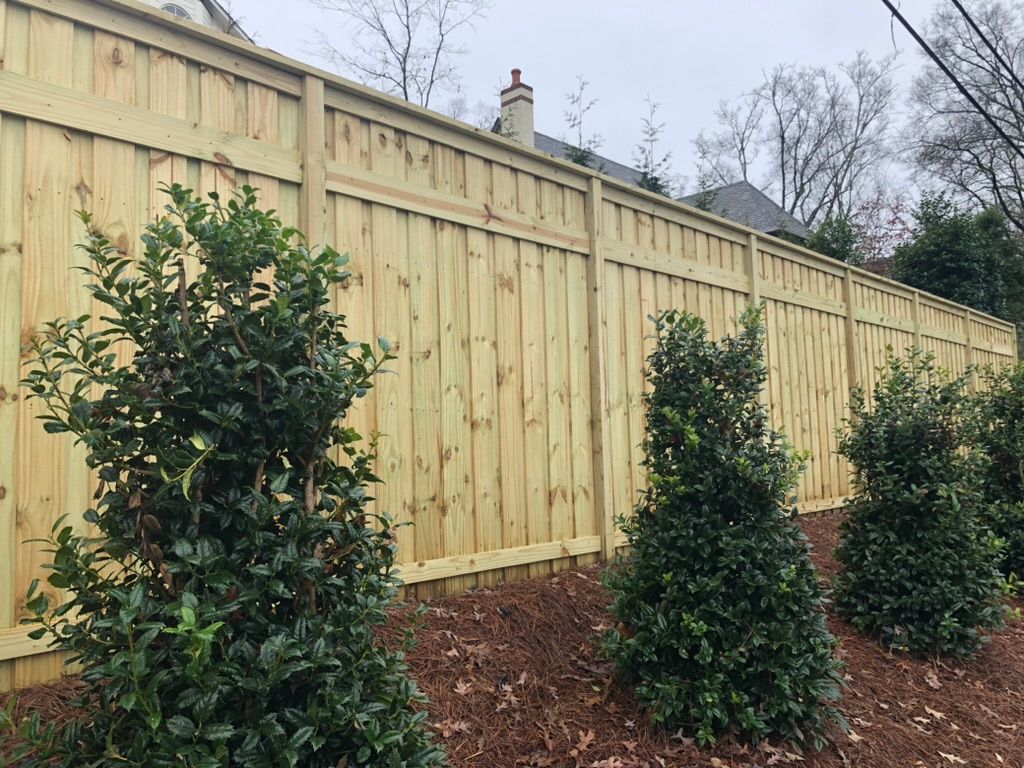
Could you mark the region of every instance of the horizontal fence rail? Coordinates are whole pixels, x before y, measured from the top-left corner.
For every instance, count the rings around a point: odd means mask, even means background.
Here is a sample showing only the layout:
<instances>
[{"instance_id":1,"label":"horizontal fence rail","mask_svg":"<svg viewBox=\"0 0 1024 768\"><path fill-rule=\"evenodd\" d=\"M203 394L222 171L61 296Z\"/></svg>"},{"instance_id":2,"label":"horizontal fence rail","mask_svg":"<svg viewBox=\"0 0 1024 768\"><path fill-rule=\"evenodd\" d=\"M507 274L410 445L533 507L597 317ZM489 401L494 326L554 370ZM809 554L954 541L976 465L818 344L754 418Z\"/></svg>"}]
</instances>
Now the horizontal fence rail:
<instances>
[{"instance_id":1,"label":"horizontal fence rail","mask_svg":"<svg viewBox=\"0 0 1024 768\"><path fill-rule=\"evenodd\" d=\"M1017 359L1015 334L1008 324L590 171L133 2L113 0L0 0L0 690L58 677L63 661L21 628L25 590L47 557L38 539L66 512L80 524L94 489L79 448L64 436L45 435L18 386L30 339L48 319L90 313L93 303L73 268L84 260L73 247L85 235L73 212L90 209L96 225L127 254L136 254L141 228L162 211L161 184L179 182L199 191L227 193L245 183L259 188L263 204L301 227L315 243L329 243L352 256L353 275L336 293L354 339L392 339L398 376L384 377L351 419L360 432L382 432L376 506L413 525L399 530L399 562L409 590L421 597L546 573L610 557L623 542L614 517L632 508L644 486L641 458L645 358L653 346L650 316L673 306L699 313L715 335L731 333L749 301L766 304L768 384L762 397L775 425L811 456L797 492L801 511L835 508L849 490L847 466L834 449L853 385L870 386L887 349L921 345L952 371Z\"/></svg>"}]
</instances>

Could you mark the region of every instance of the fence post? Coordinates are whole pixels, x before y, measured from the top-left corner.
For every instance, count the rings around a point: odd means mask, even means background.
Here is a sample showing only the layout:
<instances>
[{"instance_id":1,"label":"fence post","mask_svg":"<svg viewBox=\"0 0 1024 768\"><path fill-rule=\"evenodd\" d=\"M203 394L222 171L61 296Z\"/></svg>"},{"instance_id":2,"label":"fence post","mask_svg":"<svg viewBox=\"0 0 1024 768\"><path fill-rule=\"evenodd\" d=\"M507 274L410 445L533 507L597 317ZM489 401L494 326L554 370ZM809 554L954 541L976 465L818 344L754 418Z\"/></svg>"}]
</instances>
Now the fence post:
<instances>
[{"instance_id":1,"label":"fence post","mask_svg":"<svg viewBox=\"0 0 1024 768\"><path fill-rule=\"evenodd\" d=\"M973 369L975 362L975 357L971 331L972 321L972 314L970 309L965 309L964 314L964 331L966 339L966 365L970 371L968 379L968 392L975 392L977 388L977 380L976 373Z\"/></svg>"},{"instance_id":2,"label":"fence post","mask_svg":"<svg viewBox=\"0 0 1024 768\"><path fill-rule=\"evenodd\" d=\"M586 201L586 222L589 239L589 255L587 267L589 336L589 372L591 395L591 426L593 481L592 500L599 523L601 539L601 556L603 560L613 559L615 552L615 516L610 501L611 497L608 488L611 478L610 456L609 405L607 397L606 364L606 332L604 282L604 262L601 237L602 199L602 181L596 177L589 177Z\"/></svg>"},{"instance_id":3,"label":"fence post","mask_svg":"<svg viewBox=\"0 0 1024 768\"><path fill-rule=\"evenodd\" d=\"M759 252L757 233L749 232L745 252L747 274L749 279L749 300L751 305L760 309L762 300L760 287ZM770 384L766 378L765 384L761 389L758 396L759 403L766 408L770 417L771 405L769 391ZM767 331L767 307L761 316L762 322L766 330L764 338L765 344L765 365L767 374L770 375L770 370L768 366L767 353L768 336Z\"/></svg>"},{"instance_id":4,"label":"fence post","mask_svg":"<svg viewBox=\"0 0 1024 768\"><path fill-rule=\"evenodd\" d=\"M748 234L746 250L747 271L750 282L749 295L751 304L757 306L761 303L760 282L760 278L758 264L758 239L756 233L752 232Z\"/></svg>"},{"instance_id":5,"label":"fence post","mask_svg":"<svg viewBox=\"0 0 1024 768\"><path fill-rule=\"evenodd\" d=\"M301 137L302 181L300 192L300 215L301 227L311 246L323 244L325 236L326 210L325 115L324 80L308 74L303 77L301 100L301 118L302 122Z\"/></svg>"},{"instance_id":6,"label":"fence post","mask_svg":"<svg viewBox=\"0 0 1024 768\"><path fill-rule=\"evenodd\" d=\"M912 310L913 328L913 344L919 350L923 351L922 334L921 330L920 309L920 291L915 289L913 293L913 306Z\"/></svg>"},{"instance_id":7,"label":"fence post","mask_svg":"<svg viewBox=\"0 0 1024 768\"><path fill-rule=\"evenodd\" d=\"M850 267L846 267L843 282L843 297L845 313L846 361L848 389L853 389L861 383L861 379L859 371L859 354L857 338L854 295L853 288L853 275Z\"/></svg>"}]
</instances>

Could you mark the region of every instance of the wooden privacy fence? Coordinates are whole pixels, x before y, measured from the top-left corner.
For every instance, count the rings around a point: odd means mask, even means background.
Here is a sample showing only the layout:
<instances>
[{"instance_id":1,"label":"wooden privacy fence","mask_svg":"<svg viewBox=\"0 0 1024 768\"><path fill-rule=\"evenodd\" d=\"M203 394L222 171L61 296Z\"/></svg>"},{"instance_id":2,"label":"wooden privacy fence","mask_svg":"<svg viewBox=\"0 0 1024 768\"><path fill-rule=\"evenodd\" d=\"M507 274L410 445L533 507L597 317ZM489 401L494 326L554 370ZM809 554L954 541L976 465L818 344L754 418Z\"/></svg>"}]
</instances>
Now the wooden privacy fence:
<instances>
[{"instance_id":1,"label":"wooden privacy fence","mask_svg":"<svg viewBox=\"0 0 1024 768\"><path fill-rule=\"evenodd\" d=\"M612 517L631 508L643 486L640 458L644 358L651 347L649 315L673 306L699 312L716 334L732 333L744 305L763 300L767 307L769 384L765 395L775 424L812 455L799 489L803 509L833 508L848 490L847 467L835 453L835 431L846 413L849 385L868 382L889 347L929 347L952 370L1016 359L1012 326L512 143L141 5L110 0L0 0L0 689L58 676L62 662L19 628L25 589L46 558L38 538L65 512L78 521L92 494L81 447L44 432L18 386L29 338L50 318L88 313L92 302L73 267L83 262L73 246L84 235L72 212L89 208L98 227L130 254L142 227L163 208L159 184L177 181L204 192L252 184L287 223L297 221L314 242L328 242L353 256L354 275L336 297L356 339L386 336L395 343L397 376L384 376L353 418L357 429L382 432L378 505L415 526L400 531L402 574L421 596L545 572L611 555L618 541Z\"/></svg>"}]
</instances>

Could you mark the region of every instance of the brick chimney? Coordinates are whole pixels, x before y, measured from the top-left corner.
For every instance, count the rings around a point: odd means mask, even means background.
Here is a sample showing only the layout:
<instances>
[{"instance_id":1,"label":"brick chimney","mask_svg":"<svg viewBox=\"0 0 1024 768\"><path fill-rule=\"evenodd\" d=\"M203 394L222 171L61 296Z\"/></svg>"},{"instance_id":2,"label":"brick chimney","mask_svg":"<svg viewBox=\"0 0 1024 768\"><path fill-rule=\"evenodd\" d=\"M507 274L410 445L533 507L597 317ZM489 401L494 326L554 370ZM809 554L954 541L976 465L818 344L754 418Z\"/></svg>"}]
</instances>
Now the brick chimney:
<instances>
[{"instance_id":1,"label":"brick chimney","mask_svg":"<svg viewBox=\"0 0 1024 768\"><path fill-rule=\"evenodd\" d=\"M534 147L534 115L533 88L521 82L521 72L519 68L511 69L512 81L511 85L501 91L501 133L527 146Z\"/></svg>"}]
</instances>

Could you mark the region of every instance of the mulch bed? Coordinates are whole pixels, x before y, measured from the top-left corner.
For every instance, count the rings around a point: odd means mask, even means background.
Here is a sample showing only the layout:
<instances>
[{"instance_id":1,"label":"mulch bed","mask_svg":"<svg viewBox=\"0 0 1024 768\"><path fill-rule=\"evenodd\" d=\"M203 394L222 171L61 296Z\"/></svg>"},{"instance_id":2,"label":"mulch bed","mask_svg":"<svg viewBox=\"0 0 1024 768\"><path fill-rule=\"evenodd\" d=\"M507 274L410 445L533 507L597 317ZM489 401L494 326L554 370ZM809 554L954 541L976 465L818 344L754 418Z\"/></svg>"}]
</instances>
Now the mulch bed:
<instances>
[{"instance_id":1,"label":"mulch bed","mask_svg":"<svg viewBox=\"0 0 1024 768\"><path fill-rule=\"evenodd\" d=\"M456 768L578 767L627 768L688 766L741 767L793 764L812 768L909 766L1024 766L1024 623L1017 621L996 635L980 655L970 663L923 660L890 653L850 630L842 621L830 616L831 630L841 639L839 654L846 665L847 686L841 707L852 728L849 734L836 734L833 745L820 753L799 756L783 745L720 745L712 750L700 750L683 733L669 734L649 728L629 691L615 680L612 667L596 657L592 641L611 621L605 609L610 599L600 583L600 568L592 567L430 602L417 631L417 645L408 656L414 678L430 698L429 717ZM837 540L841 515L831 514L801 521L813 545L813 558L823 580L837 570L830 554ZM42 712L47 721L70 716L64 703L75 682L65 681L23 691L21 705ZM396 639L407 623L408 612L398 611L386 634Z\"/></svg>"}]
</instances>

